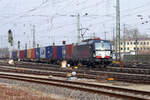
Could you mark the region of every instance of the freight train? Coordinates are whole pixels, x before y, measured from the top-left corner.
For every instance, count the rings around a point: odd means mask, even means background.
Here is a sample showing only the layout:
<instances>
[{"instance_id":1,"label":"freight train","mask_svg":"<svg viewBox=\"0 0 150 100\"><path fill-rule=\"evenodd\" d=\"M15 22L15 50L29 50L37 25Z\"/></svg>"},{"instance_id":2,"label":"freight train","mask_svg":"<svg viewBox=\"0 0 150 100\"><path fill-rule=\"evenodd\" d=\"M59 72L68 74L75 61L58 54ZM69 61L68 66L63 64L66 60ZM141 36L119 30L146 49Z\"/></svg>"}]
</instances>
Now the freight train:
<instances>
[{"instance_id":1,"label":"freight train","mask_svg":"<svg viewBox=\"0 0 150 100\"><path fill-rule=\"evenodd\" d=\"M9 48L0 48L0 59L9 59L10 53L9 52Z\"/></svg>"},{"instance_id":2,"label":"freight train","mask_svg":"<svg viewBox=\"0 0 150 100\"><path fill-rule=\"evenodd\" d=\"M80 43L75 44L59 45L55 46L57 45L43 47L35 48L24 50L16 50L12 51L11 56L12 59L17 60L17 59L24 60L33 61L44 62L44 61L49 63L58 64L60 61L65 60L66 60L68 64L75 65L79 64L79 63L92 66L97 65L107 65L111 63L112 61L112 47L110 41L106 40L102 40L98 38L96 39L91 39L85 40Z\"/></svg>"}]
</instances>

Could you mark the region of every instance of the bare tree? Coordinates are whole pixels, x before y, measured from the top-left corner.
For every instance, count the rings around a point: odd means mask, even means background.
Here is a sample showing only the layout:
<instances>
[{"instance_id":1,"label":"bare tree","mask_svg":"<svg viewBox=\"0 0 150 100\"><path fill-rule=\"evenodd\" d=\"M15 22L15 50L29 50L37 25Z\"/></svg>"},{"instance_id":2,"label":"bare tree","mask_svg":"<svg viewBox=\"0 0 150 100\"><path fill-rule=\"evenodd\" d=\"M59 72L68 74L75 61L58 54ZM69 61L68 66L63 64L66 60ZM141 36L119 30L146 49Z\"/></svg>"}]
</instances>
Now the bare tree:
<instances>
[{"instance_id":1,"label":"bare tree","mask_svg":"<svg viewBox=\"0 0 150 100\"><path fill-rule=\"evenodd\" d=\"M131 29L125 28L125 35L120 38L123 39L133 39L138 38L136 39L141 38L148 38L150 36L146 35L148 34L142 33L136 28Z\"/></svg>"}]
</instances>

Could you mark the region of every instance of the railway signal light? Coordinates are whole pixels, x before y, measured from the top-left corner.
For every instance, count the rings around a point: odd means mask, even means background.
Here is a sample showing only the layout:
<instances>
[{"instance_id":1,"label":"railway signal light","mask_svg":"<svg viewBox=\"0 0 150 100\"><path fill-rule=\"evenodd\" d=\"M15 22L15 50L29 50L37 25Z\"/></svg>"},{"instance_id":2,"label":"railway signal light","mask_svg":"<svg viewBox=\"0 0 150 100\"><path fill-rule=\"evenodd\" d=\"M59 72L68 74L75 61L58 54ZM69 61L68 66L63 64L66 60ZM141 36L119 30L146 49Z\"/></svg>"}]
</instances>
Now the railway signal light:
<instances>
[{"instance_id":1,"label":"railway signal light","mask_svg":"<svg viewBox=\"0 0 150 100\"><path fill-rule=\"evenodd\" d=\"M62 44L65 45L66 43L66 41L62 41Z\"/></svg>"},{"instance_id":2,"label":"railway signal light","mask_svg":"<svg viewBox=\"0 0 150 100\"><path fill-rule=\"evenodd\" d=\"M8 33L8 42L9 42L12 47L13 45L13 37L12 32L9 28Z\"/></svg>"},{"instance_id":3,"label":"railway signal light","mask_svg":"<svg viewBox=\"0 0 150 100\"><path fill-rule=\"evenodd\" d=\"M18 49L20 49L20 41L18 41Z\"/></svg>"}]
</instances>

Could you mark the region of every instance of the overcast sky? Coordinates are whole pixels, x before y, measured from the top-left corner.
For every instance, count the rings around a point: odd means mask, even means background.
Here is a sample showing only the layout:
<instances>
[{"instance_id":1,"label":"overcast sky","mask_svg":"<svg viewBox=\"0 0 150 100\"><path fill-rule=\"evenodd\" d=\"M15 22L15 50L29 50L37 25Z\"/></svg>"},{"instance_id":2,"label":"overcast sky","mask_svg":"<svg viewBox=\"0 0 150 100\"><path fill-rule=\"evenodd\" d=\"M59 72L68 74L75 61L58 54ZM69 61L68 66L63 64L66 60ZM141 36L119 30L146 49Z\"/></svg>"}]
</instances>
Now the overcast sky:
<instances>
[{"instance_id":1,"label":"overcast sky","mask_svg":"<svg viewBox=\"0 0 150 100\"><path fill-rule=\"evenodd\" d=\"M113 35L113 28L115 28L116 17L115 19L116 11L115 13L116 0L0 0L0 37L1 35L0 47L8 47L7 38L8 31L10 28L13 32L15 43L15 48L17 48L17 41L20 40L21 42L21 47L23 50L27 42L30 49L32 46L33 38L32 40L33 34L32 35L33 24L35 27L36 43L40 43L40 46L45 46L50 45L54 42L57 44L61 44L64 39L69 43L75 43L77 40L77 17L76 17L79 12L80 16L80 24L81 28L88 28L89 30L85 32L85 38L92 37L95 33L95 36L105 39L104 32L108 33L106 39L112 39ZM126 28L138 28L142 34L148 34L150 30L150 26L149 23L141 24L142 23L150 20L149 15L150 4L150 0L120 0L121 18L121 33L123 30L123 24L126 24ZM142 15L143 19L142 20L136 15ZM75 17L71 17L72 14Z\"/></svg>"}]
</instances>

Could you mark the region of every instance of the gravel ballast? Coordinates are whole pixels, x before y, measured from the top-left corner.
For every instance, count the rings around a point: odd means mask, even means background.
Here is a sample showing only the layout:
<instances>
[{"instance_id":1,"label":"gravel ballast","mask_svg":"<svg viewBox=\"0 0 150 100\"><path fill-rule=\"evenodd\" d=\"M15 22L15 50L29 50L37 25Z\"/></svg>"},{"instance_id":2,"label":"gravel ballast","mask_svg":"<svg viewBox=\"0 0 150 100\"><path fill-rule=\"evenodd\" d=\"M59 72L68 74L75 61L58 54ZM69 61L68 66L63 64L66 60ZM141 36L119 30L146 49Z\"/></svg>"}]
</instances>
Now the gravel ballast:
<instances>
[{"instance_id":1,"label":"gravel ballast","mask_svg":"<svg viewBox=\"0 0 150 100\"><path fill-rule=\"evenodd\" d=\"M43 93L43 94L53 97L54 99L61 100L122 100L124 99L120 99L112 97L111 97L104 95L97 94L85 92L84 91L74 90L61 87L52 86L48 85L39 84L26 82L13 80L0 78L0 83L12 85L20 88L24 88L28 89L33 92Z\"/></svg>"}]
</instances>

